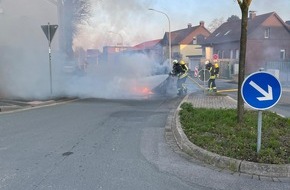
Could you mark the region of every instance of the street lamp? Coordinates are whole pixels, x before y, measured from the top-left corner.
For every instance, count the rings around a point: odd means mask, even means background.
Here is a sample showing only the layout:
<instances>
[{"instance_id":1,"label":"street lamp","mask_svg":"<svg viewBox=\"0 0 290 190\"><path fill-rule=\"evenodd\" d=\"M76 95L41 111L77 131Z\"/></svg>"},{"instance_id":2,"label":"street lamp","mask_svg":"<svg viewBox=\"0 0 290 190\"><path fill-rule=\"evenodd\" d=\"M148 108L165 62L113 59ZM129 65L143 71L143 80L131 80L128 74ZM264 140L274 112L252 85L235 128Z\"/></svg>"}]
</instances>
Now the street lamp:
<instances>
[{"instance_id":1,"label":"street lamp","mask_svg":"<svg viewBox=\"0 0 290 190\"><path fill-rule=\"evenodd\" d=\"M154 11L162 14L165 15L168 20L169 28L168 36L169 40L168 39L169 45L168 44L169 48L169 62L171 65L171 53L172 55L171 51L171 47L172 49L171 44L171 31L170 27L171 29L170 25L170 21L169 16L165 13L161 11L153 9L154 8L149 8L148 10Z\"/></svg>"}]
</instances>

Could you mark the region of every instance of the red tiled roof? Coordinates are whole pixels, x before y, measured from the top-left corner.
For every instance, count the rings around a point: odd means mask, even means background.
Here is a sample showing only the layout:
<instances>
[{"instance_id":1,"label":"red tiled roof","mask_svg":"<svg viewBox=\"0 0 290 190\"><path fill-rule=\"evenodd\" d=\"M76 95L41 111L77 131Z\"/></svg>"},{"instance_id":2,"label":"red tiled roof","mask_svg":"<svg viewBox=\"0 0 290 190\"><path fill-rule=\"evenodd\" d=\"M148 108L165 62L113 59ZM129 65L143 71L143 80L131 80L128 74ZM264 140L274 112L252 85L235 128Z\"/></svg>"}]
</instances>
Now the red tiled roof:
<instances>
[{"instance_id":1,"label":"red tiled roof","mask_svg":"<svg viewBox=\"0 0 290 190\"><path fill-rule=\"evenodd\" d=\"M240 20L227 22L224 23L218 28L207 38L206 43L207 44L211 44L222 43L238 41L240 40L241 32L241 18ZM286 24L285 24L275 12L271 12L269 13L255 16L255 18L253 19L249 19L248 22L248 35L250 34L267 19L271 16L276 16L285 26L287 28Z\"/></svg>"},{"instance_id":2,"label":"red tiled roof","mask_svg":"<svg viewBox=\"0 0 290 190\"><path fill-rule=\"evenodd\" d=\"M174 31L171 31L171 44L173 45L188 44L192 44L192 37L200 35L203 35L201 34L196 32L198 31L197 29L204 26L199 25L197 26L188 26L187 28ZM166 32L164 36L163 41L164 44L168 42L165 41L167 40L168 32ZM205 27L205 32L203 32L208 34L204 37L206 37L211 34L210 33ZM191 35L191 36L189 39L188 37ZM204 35L206 34L202 34Z\"/></svg>"},{"instance_id":3,"label":"red tiled roof","mask_svg":"<svg viewBox=\"0 0 290 190\"><path fill-rule=\"evenodd\" d=\"M161 40L162 39L159 39L155 40L144 42L133 47L131 50L140 50L151 49L158 44Z\"/></svg>"},{"instance_id":4,"label":"red tiled roof","mask_svg":"<svg viewBox=\"0 0 290 190\"><path fill-rule=\"evenodd\" d=\"M196 27L191 27L175 31L171 32L171 36L172 42L170 42L174 45L175 44L180 44L184 39L186 37L196 30L199 26L194 26ZM189 42L192 43L192 40Z\"/></svg>"}]
</instances>

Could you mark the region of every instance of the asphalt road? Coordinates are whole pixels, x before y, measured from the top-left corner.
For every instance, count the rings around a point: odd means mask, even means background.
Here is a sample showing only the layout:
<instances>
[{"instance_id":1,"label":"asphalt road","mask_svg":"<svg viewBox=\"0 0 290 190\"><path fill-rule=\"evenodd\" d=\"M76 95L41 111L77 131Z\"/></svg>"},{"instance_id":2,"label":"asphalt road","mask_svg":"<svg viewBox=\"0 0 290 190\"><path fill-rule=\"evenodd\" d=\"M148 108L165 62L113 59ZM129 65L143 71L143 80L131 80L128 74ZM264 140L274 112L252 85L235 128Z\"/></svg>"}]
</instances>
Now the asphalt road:
<instances>
[{"instance_id":1,"label":"asphalt road","mask_svg":"<svg viewBox=\"0 0 290 190\"><path fill-rule=\"evenodd\" d=\"M225 189L229 190L238 189L267 189L276 190L290 189L289 182L255 179L247 175L235 174L205 165L183 154L176 148L173 139L165 141L164 128L169 112L177 107L181 99L175 98L132 100L117 100L89 99L76 101L64 104L42 107L20 111L0 114L0 190L94 190L98 189L113 190L146 190L150 189L155 190L198 190Z\"/></svg>"},{"instance_id":2,"label":"asphalt road","mask_svg":"<svg viewBox=\"0 0 290 190\"><path fill-rule=\"evenodd\" d=\"M170 151L163 138L165 121L169 110L178 103L177 99L170 100L114 101L91 99L65 104L5 114L0 114L0 137L1 141L0 152L0 189L14 190L51 189L68 190L77 189L81 190L92 189L188 189L192 188L187 182L180 179L176 175L160 171L151 161L155 159L162 159L159 155L159 148Z\"/></svg>"}]
</instances>

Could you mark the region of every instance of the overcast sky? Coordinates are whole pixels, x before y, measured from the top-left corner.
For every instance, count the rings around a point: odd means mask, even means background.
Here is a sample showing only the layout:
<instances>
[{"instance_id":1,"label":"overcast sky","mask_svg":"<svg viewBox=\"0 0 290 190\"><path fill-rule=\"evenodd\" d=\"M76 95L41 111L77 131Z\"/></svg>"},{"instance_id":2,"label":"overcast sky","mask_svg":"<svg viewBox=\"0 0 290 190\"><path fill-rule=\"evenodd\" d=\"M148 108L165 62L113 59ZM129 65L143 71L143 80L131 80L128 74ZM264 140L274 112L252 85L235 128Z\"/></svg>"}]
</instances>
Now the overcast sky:
<instances>
[{"instance_id":1,"label":"overcast sky","mask_svg":"<svg viewBox=\"0 0 290 190\"><path fill-rule=\"evenodd\" d=\"M122 42L127 45L135 45L141 42L163 38L164 32L169 31L168 21L165 15L153 11L149 11L148 8L152 8L164 12L169 16L171 25L171 31L178 30L187 27L188 22L194 26L198 25L200 21L205 21L206 28L214 19L223 17L225 20L232 15L238 15L241 19L241 12L236 0L118 0L91 0L94 2L93 17L88 25L84 26L80 35L75 42L75 46L83 46L86 48L99 48L105 45L114 45ZM290 20L290 15L289 11L290 7L290 0L253 0L249 10L257 11L257 15L275 11L284 21Z\"/></svg>"}]
</instances>

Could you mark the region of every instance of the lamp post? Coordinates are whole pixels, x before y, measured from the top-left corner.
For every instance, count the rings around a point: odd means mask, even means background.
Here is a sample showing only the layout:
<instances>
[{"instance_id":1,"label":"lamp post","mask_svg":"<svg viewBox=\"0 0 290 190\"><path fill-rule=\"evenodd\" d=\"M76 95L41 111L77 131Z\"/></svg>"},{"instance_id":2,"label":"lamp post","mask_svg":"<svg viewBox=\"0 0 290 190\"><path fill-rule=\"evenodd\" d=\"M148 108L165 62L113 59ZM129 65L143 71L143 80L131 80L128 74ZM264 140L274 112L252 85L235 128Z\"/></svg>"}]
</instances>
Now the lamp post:
<instances>
[{"instance_id":1,"label":"lamp post","mask_svg":"<svg viewBox=\"0 0 290 190\"><path fill-rule=\"evenodd\" d=\"M170 21L169 16L165 13L161 11L151 8L147 9L153 11L163 14L164 15L165 15L168 21L169 28L168 37L169 38L168 41L169 45L168 43L169 49L169 62L171 65L171 56L172 52L171 47L172 49L171 44L171 32Z\"/></svg>"}]
</instances>

